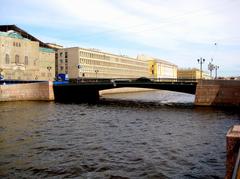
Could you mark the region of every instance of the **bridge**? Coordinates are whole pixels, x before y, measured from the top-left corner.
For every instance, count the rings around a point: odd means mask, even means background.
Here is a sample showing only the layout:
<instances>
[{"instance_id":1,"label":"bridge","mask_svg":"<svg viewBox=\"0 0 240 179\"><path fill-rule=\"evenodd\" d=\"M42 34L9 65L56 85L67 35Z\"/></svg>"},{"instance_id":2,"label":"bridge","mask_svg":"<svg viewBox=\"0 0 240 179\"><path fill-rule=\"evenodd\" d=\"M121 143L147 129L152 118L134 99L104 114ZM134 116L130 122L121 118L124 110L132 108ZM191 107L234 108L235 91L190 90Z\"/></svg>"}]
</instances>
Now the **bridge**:
<instances>
[{"instance_id":1,"label":"bridge","mask_svg":"<svg viewBox=\"0 0 240 179\"><path fill-rule=\"evenodd\" d=\"M200 80L178 79L156 79L141 78L137 79L87 79L71 80L69 83L63 84L56 82L53 87L54 91L55 100L61 102L94 102L99 100L99 91L101 90L117 88L126 87L131 87L146 88L172 91L186 93L195 95L195 105L204 106L240 106L240 80Z\"/></svg>"},{"instance_id":2,"label":"bridge","mask_svg":"<svg viewBox=\"0 0 240 179\"><path fill-rule=\"evenodd\" d=\"M240 107L240 80L195 80L173 79L153 79L141 78L139 79L88 79L70 80L70 82L54 82L54 86L51 81L30 81L8 80L0 80L0 101L32 100L55 100L59 102L94 102L99 100L99 90L127 87L134 87L167 90L191 94L195 94L195 105L204 106L236 106Z\"/></svg>"},{"instance_id":3,"label":"bridge","mask_svg":"<svg viewBox=\"0 0 240 179\"><path fill-rule=\"evenodd\" d=\"M88 79L72 80L68 83L61 83L55 82L54 87L55 101L72 102L78 102L95 101L99 99L99 91L101 90L117 88L128 87L146 88L153 89L166 90L186 93L191 94L195 94L196 90L197 82L196 80L182 79L154 79L141 78L137 79Z\"/></svg>"}]
</instances>

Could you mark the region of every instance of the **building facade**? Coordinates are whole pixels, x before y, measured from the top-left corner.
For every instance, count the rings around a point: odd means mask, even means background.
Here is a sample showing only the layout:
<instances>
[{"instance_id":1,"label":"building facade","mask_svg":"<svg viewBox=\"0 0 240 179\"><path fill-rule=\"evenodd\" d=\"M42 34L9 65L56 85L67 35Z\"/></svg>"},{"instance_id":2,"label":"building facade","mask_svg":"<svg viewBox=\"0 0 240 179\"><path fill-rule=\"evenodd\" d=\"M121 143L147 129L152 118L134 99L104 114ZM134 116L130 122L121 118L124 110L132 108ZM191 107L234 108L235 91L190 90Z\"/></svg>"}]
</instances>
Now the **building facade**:
<instances>
[{"instance_id":1,"label":"building facade","mask_svg":"<svg viewBox=\"0 0 240 179\"><path fill-rule=\"evenodd\" d=\"M94 49L87 49L76 47L69 48L59 49L57 54L58 58L58 74L68 74L69 79L74 78L129 78L150 77L148 70L148 61L136 59L125 56L122 56L104 52Z\"/></svg>"},{"instance_id":2,"label":"building facade","mask_svg":"<svg viewBox=\"0 0 240 179\"><path fill-rule=\"evenodd\" d=\"M44 44L40 41L28 34L24 31L13 25L9 26L0 26L0 69L1 75L7 80L53 80L55 76L55 52L53 49L49 48Z\"/></svg>"},{"instance_id":3,"label":"building facade","mask_svg":"<svg viewBox=\"0 0 240 179\"><path fill-rule=\"evenodd\" d=\"M148 62L148 69L150 77L156 79L173 78L177 78L177 66L174 64L167 61L158 59L157 58L149 57L144 55L140 55L136 58L139 59L144 60Z\"/></svg>"},{"instance_id":4,"label":"building facade","mask_svg":"<svg viewBox=\"0 0 240 179\"><path fill-rule=\"evenodd\" d=\"M177 77L180 79L201 79L201 73L199 69L195 68L181 68L183 69L178 69L177 73ZM202 79L211 79L210 75L207 73L203 71L202 72Z\"/></svg>"}]
</instances>

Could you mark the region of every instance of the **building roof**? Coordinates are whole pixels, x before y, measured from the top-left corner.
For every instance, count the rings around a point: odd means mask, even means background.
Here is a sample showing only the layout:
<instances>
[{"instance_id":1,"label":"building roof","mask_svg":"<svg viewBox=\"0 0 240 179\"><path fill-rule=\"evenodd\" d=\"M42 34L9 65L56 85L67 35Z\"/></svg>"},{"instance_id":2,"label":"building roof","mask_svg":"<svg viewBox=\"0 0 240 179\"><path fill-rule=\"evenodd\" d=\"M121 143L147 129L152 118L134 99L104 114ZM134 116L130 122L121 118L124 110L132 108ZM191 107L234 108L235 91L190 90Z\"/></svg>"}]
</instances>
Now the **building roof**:
<instances>
[{"instance_id":1,"label":"building roof","mask_svg":"<svg viewBox=\"0 0 240 179\"><path fill-rule=\"evenodd\" d=\"M39 42L39 46L41 47L48 48L53 48L51 47L45 43L41 41L35 37L28 33L22 29L18 27L15 25L0 25L0 31L5 32L11 31L12 30L16 32L21 35L21 37L28 39L32 41L36 41Z\"/></svg>"},{"instance_id":2,"label":"building roof","mask_svg":"<svg viewBox=\"0 0 240 179\"><path fill-rule=\"evenodd\" d=\"M63 47L63 46L58 44L52 43L45 43L52 48L57 49L55 50L59 49L62 49Z\"/></svg>"},{"instance_id":3,"label":"building roof","mask_svg":"<svg viewBox=\"0 0 240 179\"><path fill-rule=\"evenodd\" d=\"M157 63L162 63L168 65L169 65L177 67L178 66L168 61L164 60L149 56L142 54L140 55L139 56L138 54L137 59L141 59L147 61L153 61Z\"/></svg>"}]
</instances>

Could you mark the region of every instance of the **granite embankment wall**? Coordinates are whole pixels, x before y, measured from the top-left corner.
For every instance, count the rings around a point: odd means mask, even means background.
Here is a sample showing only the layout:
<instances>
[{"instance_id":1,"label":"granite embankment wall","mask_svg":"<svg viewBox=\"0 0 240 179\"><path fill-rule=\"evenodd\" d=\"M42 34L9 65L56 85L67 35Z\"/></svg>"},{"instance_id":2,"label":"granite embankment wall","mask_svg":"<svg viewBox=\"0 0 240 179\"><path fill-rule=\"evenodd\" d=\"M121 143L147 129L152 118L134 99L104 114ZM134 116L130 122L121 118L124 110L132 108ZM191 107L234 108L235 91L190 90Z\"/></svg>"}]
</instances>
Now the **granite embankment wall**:
<instances>
[{"instance_id":1,"label":"granite embankment wall","mask_svg":"<svg viewBox=\"0 0 240 179\"><path fill-rule=\"evenodd\" d=\"M240 106L240 81L238 80L202 80L200 81L199 81L197 86L195 98L195 105L206 106Z\"/></svg>"},{"instance_id":2,"label":"granite embankment wall","mask_svg":"<svg viewBox=\"0 0 240 179\"><path fill-rule=\"evenodd\" d=\"M41 82L37 83L32 83L20 84L0 85L0 101L12 101L31 100L36 100L49 101L54 100L53 86L52 82Z\"/></svg>"}]
</instances>

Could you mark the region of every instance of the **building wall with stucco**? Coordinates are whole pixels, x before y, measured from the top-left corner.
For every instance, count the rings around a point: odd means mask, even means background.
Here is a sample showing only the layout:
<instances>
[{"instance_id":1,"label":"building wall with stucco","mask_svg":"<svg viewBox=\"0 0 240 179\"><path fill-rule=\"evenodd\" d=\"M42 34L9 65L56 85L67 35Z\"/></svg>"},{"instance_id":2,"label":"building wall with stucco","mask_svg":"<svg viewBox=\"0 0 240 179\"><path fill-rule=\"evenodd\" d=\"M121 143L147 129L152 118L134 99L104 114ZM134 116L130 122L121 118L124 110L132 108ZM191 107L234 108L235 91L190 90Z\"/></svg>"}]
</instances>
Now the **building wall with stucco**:
<instances>
[{"instance_id":1,"label":"building wall with stucco","mask_svg":"<svg viewBox=\"0 0 240 179\"><path fill-rule=\"evenodd\" d=\"M129 78L150 77L148 70L148 64L146 61L121 55L117 55L109 53L94 49L88 49L76 47L69 48L59 49L57 54L58 58L58 74L68 74L69 78L125 78Z\"/></svg>"},{"instance_id":2,"label":"building wall with stucco","mask_svg":"<svg viewBox=\"0 0 240 179\"><path fill-rule=\"evenodd\" d=\"M7 80L53 80L55 76L55 54L54 50L40 47L39 42L30 40L22 37L19 33L11 30L7 32L0 32L0 67L1 75ZM51 67L50 72L46 67ZM46 74L51 73L48 75Z\"/></svg>"},{"instance_id":3,"label":"building wall with stucco","mask_svg":"<svg viewBox=\"0 0 240 179\"><path fill-rule=\"evenodd\" d=\"M147 56L144 55L140 55L136 58L144 60L148 62L148 71L151 78L158 79L173 78L177 78L177 65L174 64L165 60L163 60Z\"/></svg>"},{"instance_id":4,"label":"building wall with stucco","mask_svg":"<svg viewBox=\"0 0 240 179\"><path fill-rule=\"evenodd\" d=\"M178 69L177 74L178 78L181 79L201 79L201 73L199 69L193 68L187 68L185 69ZM208 73L207 73L203 71L202 72L202 79L211 79L211 78Z\"/></svg>"}]
</instances>

